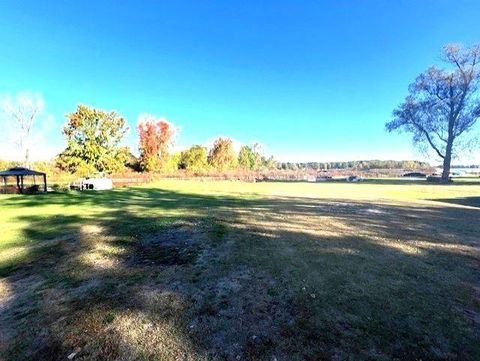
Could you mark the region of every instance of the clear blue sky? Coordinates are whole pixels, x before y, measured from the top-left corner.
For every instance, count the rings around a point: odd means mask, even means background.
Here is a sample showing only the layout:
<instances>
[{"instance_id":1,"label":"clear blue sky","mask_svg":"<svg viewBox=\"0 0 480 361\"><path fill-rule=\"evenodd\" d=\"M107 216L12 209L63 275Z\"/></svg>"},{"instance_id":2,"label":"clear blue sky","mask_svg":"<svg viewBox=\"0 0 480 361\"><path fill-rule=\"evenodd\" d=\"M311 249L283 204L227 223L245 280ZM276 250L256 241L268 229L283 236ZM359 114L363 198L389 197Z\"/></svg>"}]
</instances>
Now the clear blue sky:
<instances>
[{"instance_id":1,"label":"clear blue sky","mask_svg":"<svg viewBox=\"0 0 480 361\"><path fill-rule=\"evenodd\" d=\"M406 95L408 84L425 68L438 61L440 48L449 41L470 44L480 41L480 1L443 0L403 1L139 1L126 4L115 1L33 1L1 0L0 5L0 93L14 93L25 90L37 92L43 96L49 114L54 117L44 135L48 146L62 148L61 128L67 113L73 111L78 103L116 111L125 116L131 129L125 143L136 149L136 124L140 112L165 117L182 128L177 145L204 144L217 135L229 136L243 143L258 141L266 145L266 150L281 160L341 160L367 158L387 159L422 158L412 147L408 136L384 133L384 125L394 108Z\"/></svg>"}]
</instances>

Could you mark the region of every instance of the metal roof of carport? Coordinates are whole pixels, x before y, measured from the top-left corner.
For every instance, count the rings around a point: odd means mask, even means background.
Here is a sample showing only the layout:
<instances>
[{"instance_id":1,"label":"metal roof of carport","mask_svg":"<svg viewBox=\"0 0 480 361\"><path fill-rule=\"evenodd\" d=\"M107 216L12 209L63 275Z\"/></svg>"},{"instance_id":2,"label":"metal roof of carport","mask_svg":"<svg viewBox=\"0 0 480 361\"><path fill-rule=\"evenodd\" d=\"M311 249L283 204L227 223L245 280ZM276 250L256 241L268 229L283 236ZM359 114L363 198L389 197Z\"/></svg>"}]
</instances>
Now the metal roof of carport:
<instances>
[{"instance_id":1,"label":"metal roof of carport","mask_svg":"<svg viewBox=\"0 0 480 361\"><path fill-rule=\"evenodd\" d=\"M35 184L35 176L41 176L43 179L43 191L47 193L47 186L46 173L33 170L23 167L14 167L4 171L0 171L0 177L3 178L4 183L4 187L7 187L7 177L16 177L17 187L20 193L24 193L25 188L24 187L24 176L33 176Z\"/></svg>"},{"instance_id":2,"label":"metal roof of carport","mask_svg":"<svg viewBox=\"0 0 480 361\"><path fill-rule=\"evenodd\" d=\"M46 173L37 171L22 167L14 167L4 171L0 171L0 177L13 176L28 176L41 175L42 177Z\"/></svg>"}]
</instances>

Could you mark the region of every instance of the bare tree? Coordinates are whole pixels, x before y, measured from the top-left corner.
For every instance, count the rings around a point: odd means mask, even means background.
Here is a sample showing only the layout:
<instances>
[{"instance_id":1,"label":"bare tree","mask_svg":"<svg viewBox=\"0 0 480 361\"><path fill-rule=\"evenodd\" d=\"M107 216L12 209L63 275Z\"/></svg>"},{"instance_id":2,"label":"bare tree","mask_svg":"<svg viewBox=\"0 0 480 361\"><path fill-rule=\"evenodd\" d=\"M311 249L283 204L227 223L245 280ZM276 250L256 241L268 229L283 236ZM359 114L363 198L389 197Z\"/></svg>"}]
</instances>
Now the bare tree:
<instances>
[{"instance_id":1,"label":"bare tree","mask_svg":"<svg viewBox=\"0 0 480 361\"><path fill-rule=\"evenodd\" d=\"M44 102L40 95L27 92L17 94L15 97L7 96L3 97L1 104L2 111L8 120L15 122L17 128L15 135L17 142L23 154L24 164L28 168L30 156L30 144L32 128L37 118L44 108Z\"/></svg>"},{"instance_id":2,"label":"bare tree","mask_svg":"<svg viewBox=\"0 0 480 361\"><path fill-rule=\"evenodd\" d=\"M432 66L423 73L419 75L409 88L409 94L403 103L394 110L393 119L386 124L386 129L390 132L394 130L403 130L413 134L413 140L415 144L427 144L443 161L442 181L447 182L449 178L450 168L452 158L455 154L455 150L465 134L472 128L480 116L480 98L477 92L480 78L479 66L480 60L480 44L467 48L452 43L443 48L442 60L449 65L449 69L442 69Z\"/></svg>"}]
</instances>

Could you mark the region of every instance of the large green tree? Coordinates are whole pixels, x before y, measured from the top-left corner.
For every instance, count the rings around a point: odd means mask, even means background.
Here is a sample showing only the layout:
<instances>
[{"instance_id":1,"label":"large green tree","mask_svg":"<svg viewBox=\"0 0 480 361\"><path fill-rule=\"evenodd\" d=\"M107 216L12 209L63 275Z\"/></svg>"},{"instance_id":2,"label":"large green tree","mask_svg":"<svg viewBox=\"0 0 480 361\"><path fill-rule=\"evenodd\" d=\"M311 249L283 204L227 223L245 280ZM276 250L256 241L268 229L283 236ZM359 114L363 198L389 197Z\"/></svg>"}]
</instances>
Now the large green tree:
<instances>
[{"instance_id":1,"label":"large green tree","mask_svg":"<svg viewBox=\"0 0 480 361\"><path fill-rule=\"evenodd\" d=\"M262 153L263 153L261 145L259 143L255 143L251 147L246 145L242 146L239 153L238 160L240 167L247 170L259 170L262 166L266 166L266 160Z\"/></svg>"},{"instance_id":2,"label":"large green tree","mask_svg":"<svg viewBox=\"0 0 480 361\"><path fill-rule=\"evenodd\" d=\"M413 140L415 144L425 145L433 150L437 156L443 160L443 167L442 180L446 182L449 178L451 161L462 142L467 145L466 135L473 127L480 116L480 96L477 91L480 79L480 44L470 48L455 45L447 45L443 50L443 59L448 66L443 69L434 66L421 73L409 88L409 93L404 102L393 111L393 119L386 124L387 131L402 130L413 134Z\"/></svg>"},{"instance_id":3,"label":"large green tree","mask_svg":"<svg viewBox=\"0 0 480 361\"><path fill-rule=\"evenodd\" d=\"M195 145L190 148L182 152L179 165L181 169L184 169L196 172L203 171L208 167L207 154L207 148L199 145Z\"/></svg>"},{"instance_id":4,"label":"large green tree","mask_svg":"<svg viewBox=\"0 0 480 361\"><path fill-rule=\"evenodd\" d=\"M240 148L238 159L238 162L240 167L246 170L253 170L255 166L257 157L256 155L250 147L246 145L245 145Z\"/></svg>"},{"instance_id":5,"label":"large green tree","mask_svg":"<svg viewBox=\"0 0 480 361\"><path fill-rule=\"evenodd\" d=\"M69 171L86 174L101 172L109 173L120 170L124 166L126 159L125 150L120 148L119 145L127 129L124 118L120 116L115 112L108 112L96 109L83 105L79 105L74 113L67 115L68 121L63 130L63 132L67 139L67 147L58 157L57 162L60 167Z\"/></svg>"}]
</instances>

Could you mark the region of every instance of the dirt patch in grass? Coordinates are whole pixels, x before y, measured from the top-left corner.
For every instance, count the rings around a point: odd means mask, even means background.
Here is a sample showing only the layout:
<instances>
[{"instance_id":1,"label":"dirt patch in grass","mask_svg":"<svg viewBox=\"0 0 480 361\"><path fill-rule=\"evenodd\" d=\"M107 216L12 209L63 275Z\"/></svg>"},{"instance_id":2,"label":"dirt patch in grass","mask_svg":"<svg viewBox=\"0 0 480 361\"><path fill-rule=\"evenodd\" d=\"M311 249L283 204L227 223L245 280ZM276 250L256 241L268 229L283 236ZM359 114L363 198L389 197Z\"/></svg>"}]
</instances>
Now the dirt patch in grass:
<instances>
[{"instance_id":1,"label":"dirt patch in grass","mask_svg":"<svg viewBox=\"0 0 480 361\"><path fill-rule=\"evenodd\" d=\"M132 249L130 253L132 257L130 261L132 265L145 265L170 266L190 264L194 263L205 245L201 241L200 237L203 226L196 224L175 224L169 228L156 233L139 242L137 242L131 245Z\"/></svg>"},{"instance_id":2,"label":"dirt patch in grass","mask_svg":"<svg viewBox=\"0 0 480 361\"><path fill-rule=\"evenodd\" d=\"M182 265L194 262L198 255L199 249L195 248L182 248L177 246L157 245L150 245L148 246L140 246L135 257L134 264L140 265L142 264L163 265L167 266L178 265Z\"/></svg>"}]
</instances>

